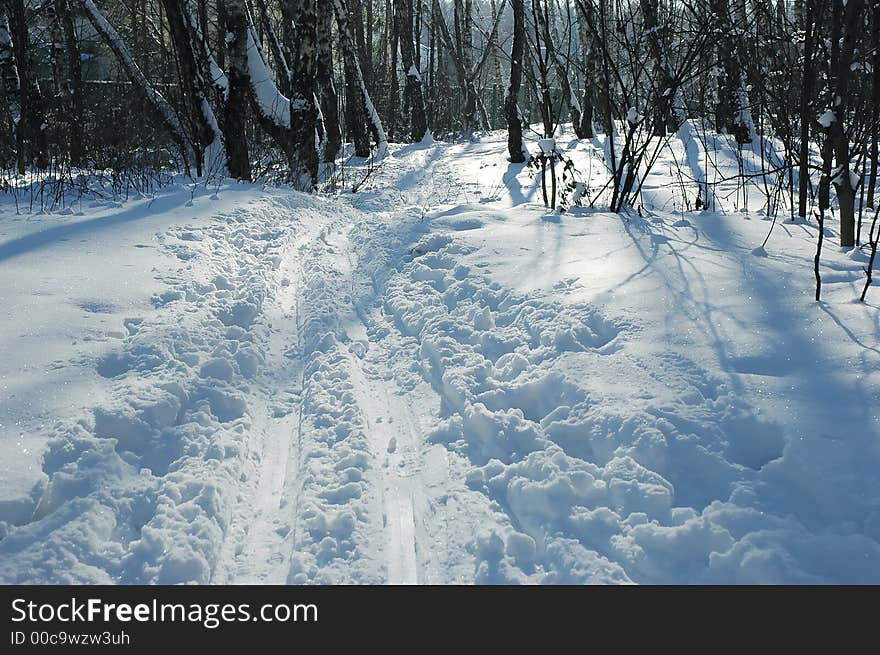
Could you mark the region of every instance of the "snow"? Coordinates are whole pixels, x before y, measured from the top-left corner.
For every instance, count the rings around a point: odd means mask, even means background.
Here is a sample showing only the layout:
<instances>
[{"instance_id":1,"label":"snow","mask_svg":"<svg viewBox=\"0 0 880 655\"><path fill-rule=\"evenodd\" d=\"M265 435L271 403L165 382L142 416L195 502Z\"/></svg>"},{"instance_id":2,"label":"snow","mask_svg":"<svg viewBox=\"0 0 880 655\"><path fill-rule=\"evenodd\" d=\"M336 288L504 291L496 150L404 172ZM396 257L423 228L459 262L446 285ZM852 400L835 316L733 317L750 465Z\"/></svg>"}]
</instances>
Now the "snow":
<instances>
[{"instance_id":1,"label":"snow","mask_svg":"<svg viewBox=\"0 0 880 655\"><path fill-rule=\"evenodd\" d=\"M643 115L639 114L635 107L630 107L627 114L627 121L631 124L636 125L644 119Z\"/></svg>"},{"instance_id":2,"label":"snow","mask_svg":"<svg viewBox=\"0 0 880 655\"><path fill-rule=\"evenodd\" d=\"M0 22L0 46L3 46L4 50L3 54L4 56L4 61L8 56L12 49L12 38L9 29L8 18L4 13Z\"/></svg>"},{"instance_id":3,"label":"snow","mask_svg":"<svg viewBox=\"0 0 880 655\"><path fill-rule=\"evenodd\" d=\"M542 138L538 140L538 145L541 151L544 156L551 156L555 152L556 146L556 142L554 138Z\"/></svg>"},{"instance_id":4,"label":"snow","mask_svg":"<svg viewBox=\"0 0 880 655\"><path fill-rule=\"evenodd\" d=\"M751 170L763 147L714 134L705 143L695 123L671 137L641 191L642 213L626 217L576 205L558 215L538 204L541 182L506 159L506 135L499 132L456 144L395 145L357 193L330 196L220 182L216 188L176 186L119 204L87 201L58 209L74 213L17 214L10 197L0 195L0 582L70 583L866 583L880 581L880 351L877 349L877 304L853 303L864 279L865 258L827 247L823 260L823 303L812 302L812 259L817 227L779 220L764 245L771 224L762 211L740 211L742 199L720 182L712 211L683 213L706 171ZM565 149L583 175L584 195L605 175L602 138L572 145L563 134L554 145ZM707 147L716 156L691 182L671 177L672 164L706 160L687 150ZM749 207L762 208L760 178L747 189Z\"/></svg>"},{"instance_id":5,"label":"snow","mask_svg":"<svg viewBox=\"0 0 880 655\"><path fill-rule=\"evenodd\" d=\"M274 81L274 75L267 65L260 48L258 39L254 32L254 28L249 26L247 38L247 63L251 86L258 105L263 114L275 124L284 127L291 127L291 101L281 93Z\"/></svg>"},{"instance_id":6,"label":"snow","mask_svg":"<svg viewBox=\"0 0 880 655\"><path fill-rule=\"evenodd\" d=\"M389 146L381 119L374 105L363 80L359 73L360 69L359 63L356 63L356 69L358 72L358 81L365 106L365 110L372 126L378 136L377 150L375 154L377 159L384 158L389 152Z\"/></svg>"},{"instance_id":7,"label":"snow","mask_svg":"<svg viewBox=\"0 0 880 655\"><path fill-rule=\"evenodd\" d=\"M861 176L854 170L850 169L849 172L849 179L850 189L857 190L860 184L861 180Z\"/></svg>"},{"instance_id":8,"label":"snow","mask_svg":"<svg viewBox=\"0 0 880 655\"><path fill-rule=\"evenodd\" d=\"M822 127L827 129L836 119L836 115L834 111L830 109L828 109L821 115L816 119Z\"/></svg>"}]
</instances>

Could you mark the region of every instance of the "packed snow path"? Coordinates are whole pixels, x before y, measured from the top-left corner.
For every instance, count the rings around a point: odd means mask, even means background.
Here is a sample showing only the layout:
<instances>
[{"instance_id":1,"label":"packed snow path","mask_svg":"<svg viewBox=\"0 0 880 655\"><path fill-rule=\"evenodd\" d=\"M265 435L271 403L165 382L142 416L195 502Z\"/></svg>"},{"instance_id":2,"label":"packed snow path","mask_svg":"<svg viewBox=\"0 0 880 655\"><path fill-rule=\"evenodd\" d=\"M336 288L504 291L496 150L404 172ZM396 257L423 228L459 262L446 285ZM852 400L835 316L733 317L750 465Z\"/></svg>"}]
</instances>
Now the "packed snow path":
<instances>
[{"instance_id":1,"label":"packed snow path","mask_svg":"<svg viewBox=\"0 0 880 655\"><path fill-rule=\"evenodd\" d=\"M2 370L15 399L4 408L2 451L36 472L6 479L0 511L0 582L239 583L462 583L880 582L880 431L876 412L880 374L877 306L852 303L865 261L861 252L827 254L825 304L810 302L813 225L778 225L763 257L753 255L770 225L755 214L682 213L684 188L655 173L645 191L645 219L577 210L561 216L538 207L536 181L504 160L504 135L458 145L416 145L396 149L355 193L333 198L234 186L196 197L189 208L173 192L140 211L152 217L142 229L99 215L104 249L156 246L141 266L157 279L120 292L99 284L76 307L107 319L87 343L52 343L51 355L25 354L33 367L65 366L78 376L65 401L36 414L32 379ZM10 312L3 334L11 358L23 340L10 325L28 301L23 262L41 247L69 262L78 248L28 224L33 232L0 242L0 273L17 282L3 299ZM95 226L85 220L59 229L95 243ZM584 143L577 152L585 172L601 147ZM110 256L102 278L124 275L123 263ZM28 338L44 338L51 330L39 324Z\"/></svg>"}]
</instances>

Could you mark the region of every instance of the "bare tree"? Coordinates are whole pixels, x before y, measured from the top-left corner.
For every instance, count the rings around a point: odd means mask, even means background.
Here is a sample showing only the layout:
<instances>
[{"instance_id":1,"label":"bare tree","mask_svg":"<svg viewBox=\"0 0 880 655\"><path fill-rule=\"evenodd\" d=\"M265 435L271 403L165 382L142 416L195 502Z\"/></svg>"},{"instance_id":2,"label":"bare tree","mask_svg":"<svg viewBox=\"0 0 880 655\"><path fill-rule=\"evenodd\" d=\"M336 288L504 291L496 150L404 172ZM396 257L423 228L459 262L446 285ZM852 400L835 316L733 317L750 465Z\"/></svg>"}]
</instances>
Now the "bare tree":
<instances>
[{"instance_id":1,"label":"bare tree","mask_svg":"<svg viewBox=\"0 0 880 655\"><path fill-rule=\"evenodd\" d=\"M50 19L52 42L50 57L53 73L54 90L59 99L60 114L56 119L56 124L65 126L63 139L66 143L66 149L74 166L80 166L83 162L83 117L81 56L73 19L68 0L54 0L45 6Z\"/></svg>"},{"instance_id":2,"label":"bare tree","mask_svg":"<svg viewBox=\"0 0 880 655\"><path fill-rule=\"evenodd\" d=\"M218 0L218 13L223 19L224 32L227 36L223 40L225 47L219 51L228 53L228 82L224 90L221 83L222 127L227 156L227 167L230 175L236 179L251 180L252 172L246 131L247 115L246 111L251 90L248 60L248 35L249 23L244 4L236 0ZM213 75L220 76L219 66ZM207 42L202 38L203 47L207 47Z\"/></svg>"},{"instance_id":3,"label":"bare tree","mask_svg":"<svg viewBox=\"0 0 880 655\"><path fill-rule=\"evenodd\" d=\"M19 82L19 90L18 105L19 117L16 135L19 174L24 173L28 165L34 165L40 168L48 167L48 143L46 131L48 127L43 98L32 59L33 50L30 37L24 0L10 0L11 10L7 15L11 21L12 43Z\"/></svg>"},{"instance_id":4,"label":"bare tree","mask_svg":"<svg viewBox=\"0 0 880 655\"><path fill-rule=\"evenodd\" d=\"M746 78L747 74L741 62L740 31L744 29L746 23L744 0L733 0L736 6L736 18L732 13L729 0L711 0L711 7L717 21L717 42L715 50L717 57L716 65L718 72L717 97L715 107L716 127L734 135L738 143L750 143L752 139L752 128Z\"/></svg>"},{"instance_id":5,"label":"bare tree","mask_svg":"<svg viewBox=\"0 0 880 655\"><path fill-rule=\"evenodd\" d=\"M406 93L411 110L410 123L410 138L414 141L422 141L428 130L421 75L415 58L412 37L412 0L394 0L395 23L402 67L404 68L406 76Z\"/></svg>"},{"instance_id":6,"label":"bare tree","mask_svg":"<svg viewBox=\"0 0 880 655\"><path fill-rule=\"evenodd\" d=\"M328 2L317 2L317 47L316 80L324 129L323 142L323 162L333 162L341 147L341 131L339 123L338 106L338 99L334 79L332 38L333 8Z\"/></svg>"},{"instance_id":7,"label":"bare tree","mask_svg":"<svg viewBox=\"0 0 880 655\"><path fill-rule=\"evenodd\" d=\"M162 0L170 28L184 94L190 107L189 118L192 122L191 136L196 159L197 175L218 172L226 167L226 156L219 124L209 101L208 92L208 83L205 78L205 64L199 56L201 38L187 2L183 0Z\"/></svg>"},{"instance_id":8,"label":"bare tree","mask_svg":"<svg viewBox=\"0 0 880 655\"><path fill-rule=\"evenodd\" d=\"M870 157L871 164L867 194L867 207L874 207L875 197L875 190L877 182L880 153L877 149L880 149L880 44L880 4L875 2L872 7L872 41L874 48L872 63L873 72L872 81Z\"/></svg>"},{"instance_id":9,"label":"bare tree","mask_svg":"<svg viewBox=\"0 0 880 655\"><path fill-rule=\"evenodd\" d=\"M522 80L522 75L525 41L525 19L524 0L511 0L513 11L513 40L511 53L510 76L509 83L505 97L505 113L508 131L508 150L510 162L519 163L526 161L524 144L522 138L522 125L523 121L519 111L518 101Z\"/></svg>"},{"instance_id":10,"label":"bare tree","mask_svg":"<svg viewBox=\"0 0 880 655\"><path fill-rule=\"evenodd\" d=\"M814 57L814 51L816 40L817 23L824 8L824 0L805 0L807 9L802 14L802 27L804 35L802 74L799 102L800 136L798 163L799 161L798 182L798 214L803 219L807 217L807 198L810 187L810 128L813 121L811 101L816 88L816 71Z\"/></svg>"},{"instance_id":11,"label":"bare tree","mask_svg":"<svg viewBox=\"0 0 880 655\"><path fill-rule=\"evenodd\" d=\"M842 31L839 49L836 60L832 60L832 82L829 106L826 115L830 121L828 129L828 137L832 142L836 164L836 169L832 177L838 198L841 224L840 245L847 248L855 245L855 190L857 181L852 174L849 138L844 127L847 109L850 102L849 91L849 82L855 47L861 28L861 16L864 6L864 0L835 0L835 12L843 15L840 23Z\"/></svg>"},{"instance_id":12,"label":"bare tree","mask_svg":"<svg viewBox=\"0 0 880 655\"><path fill-rule=\"evenodd\" d=\"M180 147L185 168L195 164L196 158L191 137L180 120L176 111L160 92L148 80L136 62L122 39L116 30L104 17L92 0L79 0L81 6L90 22L112 52L134 86L142 92L149 106L168 131L170 137Z\"/></svg>"},{"instance_id":13,"label":"bare tree","mask_svg":"<svg viewBox=\"0 0 880 655\"><path fill-rule=\"evenodd\" d=\"M371 128L378 147L379 155L383 156L388 150L388 144L383 125L366 86L356 52L354 41L350 27L348 11L343 0L333 0L333 7L337 20L340 42L346 69L346 79L352 82L351 87L358 90L360 97L356 111L359 115L362 110ZM367 156L370 152L360 153L355 142L356 153L362 156Z\"/></svg>"},{"instance_id":14,"label":"bare tree","mask_svg":"<svg viewBox=\"0 0 880 655\"><path fill-rule=\"evenodd\" d=\"M21 116L21 109L19 103L20 83L15 59L15 55L8 17L6 13L2 13L6 8L0 4L0 85L2 85L2 97L5 101L9 115L10 126L3 125L4 131L8 131L13 138L9 140L10 148L12 142L16 137L15 133ZM10 151L5 147L0 153L0 157L6 157L10 155Z\"/></svg>"},{"instance_id":15,"label":"bare tree","mask_svg":"<svg viewBox=\"0 0 880 655\"><path fill-rule=\"evenodd\" d=\"M654 103L659 119L654 122L656 133L662 136L665 132L664 127L672 132L677 131L687 118L684 107L680 83L676 77L669 60L667 33L667 26L658 17L658 0L639 0L644 22L644 28L651 55L654 59L658 78Z\"/></svg>"}]
</instances>

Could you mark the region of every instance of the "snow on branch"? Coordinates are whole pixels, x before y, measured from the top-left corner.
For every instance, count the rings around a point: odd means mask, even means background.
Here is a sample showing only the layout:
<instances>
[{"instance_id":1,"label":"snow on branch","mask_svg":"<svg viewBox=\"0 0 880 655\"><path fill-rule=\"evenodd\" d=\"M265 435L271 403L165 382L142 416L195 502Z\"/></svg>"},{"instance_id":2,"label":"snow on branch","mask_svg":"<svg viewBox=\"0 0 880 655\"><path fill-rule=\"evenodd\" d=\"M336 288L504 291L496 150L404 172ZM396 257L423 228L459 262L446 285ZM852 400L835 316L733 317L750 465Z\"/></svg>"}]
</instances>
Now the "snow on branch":
<instances>
[{"instance_id":1,"label":"snow on branch","mask_svg":"<svg viewBox=\"0 0 880 655\"><path fill-rule=\"evenodd\" d=\"M253 26L249 24L247 32L247 63L250 82L256 102L263 114L279 127L290 128L291 124L291 100L281 93L274 81L274 76L267 65L257 41Z\"/></svg>"}]
</instances>

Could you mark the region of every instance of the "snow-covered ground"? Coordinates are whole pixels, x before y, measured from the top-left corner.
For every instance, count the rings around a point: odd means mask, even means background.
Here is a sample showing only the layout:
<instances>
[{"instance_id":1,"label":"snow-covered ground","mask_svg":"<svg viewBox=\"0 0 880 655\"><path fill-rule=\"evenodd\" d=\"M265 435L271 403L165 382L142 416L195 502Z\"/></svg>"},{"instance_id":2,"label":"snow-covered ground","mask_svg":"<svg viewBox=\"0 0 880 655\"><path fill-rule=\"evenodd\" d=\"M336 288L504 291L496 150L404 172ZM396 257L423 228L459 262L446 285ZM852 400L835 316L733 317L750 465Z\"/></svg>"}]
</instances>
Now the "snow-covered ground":
<instances>
[{"instance_id":1,"label":"snow-covered ground","mask_svg":"<svg viewBox=\"0 0 880 655\"><path fill-rule=\"evenodd\" d=\"M583 207L556 214L539 205L539 186L524 167L507 163L504 133L468 143L395 146L354 194L310 195L246 184L192 192L180 185L136 201L74 205L74 214L18 215L7 197L0 201L0 581L60 583L692 583L880 583L880 289L858 304L866 254L840 251L829 237L823 261L823 303L812 301L815 225L777 221L764 251L758 250L772 224L762 213L762 181L745 190L717 186L713 212L691 212L697 186L672 175L675 161L695 159L673 138L645 183L641 215L625 217ZM601 177L602 141L568 144L584 177ZM735 153L718 138L718 169L736 167Z\"/></svg>"}]
</instances>

